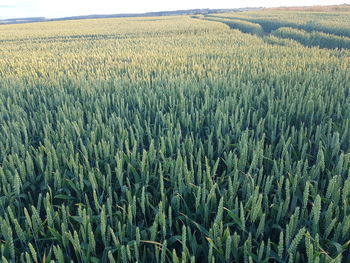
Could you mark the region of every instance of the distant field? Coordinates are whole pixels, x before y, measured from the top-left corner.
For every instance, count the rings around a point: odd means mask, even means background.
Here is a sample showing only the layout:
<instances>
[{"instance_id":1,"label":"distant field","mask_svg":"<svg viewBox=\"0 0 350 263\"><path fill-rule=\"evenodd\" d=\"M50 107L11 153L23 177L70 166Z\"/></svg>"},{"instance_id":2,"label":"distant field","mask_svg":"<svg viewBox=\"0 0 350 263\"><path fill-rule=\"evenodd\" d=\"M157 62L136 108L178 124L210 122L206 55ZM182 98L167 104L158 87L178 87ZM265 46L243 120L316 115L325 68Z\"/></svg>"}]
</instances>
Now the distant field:
<instances>
[{"instance_id":1,"label":"distant field","mask_svg":"<svg viewBox=\"0 0 350 263\"><path fill-rule=\"evenodd\" d=\"M350 5L348 4L344 4L343 5L339 5L319 6L314 6L294 7L286 7L272 8L268 8L262 10L264 11L289 11L303 11L307 12L311 11L322 12L349 12L350 10Z\"/></svg>"},{"instance_id":2,"label":"distant field","mask_svg":"<svg viewBox=\"0 0 350 263\"><path fill-rule=\"evenodd\" d=\"M0 26L0 262L59 262L159 262L190 263L199 262L301 262L350 262L350 86L349 13L260 11L200 16L183 16L66 21Z\"/></svg>"},{"instance_id":3,"label":"distant field","mask_svg":"<svg viewBox=\"0 0 350 263\"><path fill-rule=\"evenodd\" d=\"M260 36L265 36L270 35L285 39L292 39L306 46L317 46L322 48L339 49L350 49L350 29L349 25L350 17L350 12L309 12L287 11L273 11L259 11L219 14L209 15L199 18L225 23L234 29L238 29L246 33L254 34Z\"/></svg>"}]
</instances>

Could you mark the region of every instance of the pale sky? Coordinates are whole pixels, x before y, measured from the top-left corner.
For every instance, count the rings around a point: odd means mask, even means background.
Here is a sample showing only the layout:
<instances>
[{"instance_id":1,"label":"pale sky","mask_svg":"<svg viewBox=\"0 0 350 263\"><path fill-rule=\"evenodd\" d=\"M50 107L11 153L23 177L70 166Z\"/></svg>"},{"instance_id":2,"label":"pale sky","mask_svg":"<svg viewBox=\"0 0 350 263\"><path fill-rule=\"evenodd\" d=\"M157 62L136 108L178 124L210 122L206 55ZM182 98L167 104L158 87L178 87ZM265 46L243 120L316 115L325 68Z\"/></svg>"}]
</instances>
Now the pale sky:
<instances>
[{"instance_id":1,"label":"pale sky","mask_svg":"<svg viewBox=\"0 0 350 263\"><path fill-rule=\"evenodd\" d=\"M97 14L135 13L139 13L155 11L166 11L182 9L205 8L228 8L251 7L267 7L290 6L321 5L328 5L350 3L350 0L272 0L268 1L250 0L169 0L94 0L0 0L0 19L9 18L31 17L40 16L50 18L54 18L66 16L80 15Z\"/></svg>"}]
</instances>

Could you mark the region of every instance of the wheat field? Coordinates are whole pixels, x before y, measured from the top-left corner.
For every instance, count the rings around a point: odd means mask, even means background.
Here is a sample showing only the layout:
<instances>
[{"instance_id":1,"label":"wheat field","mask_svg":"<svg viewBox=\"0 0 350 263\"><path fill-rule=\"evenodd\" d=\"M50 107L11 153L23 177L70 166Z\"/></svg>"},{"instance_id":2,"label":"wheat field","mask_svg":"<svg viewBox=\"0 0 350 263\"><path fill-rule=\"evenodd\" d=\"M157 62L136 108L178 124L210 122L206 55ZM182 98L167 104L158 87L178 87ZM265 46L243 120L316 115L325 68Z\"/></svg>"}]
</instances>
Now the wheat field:
<instances>
[{"instance_id":1,"label":"wheat field","mask_svg":"<svg viewBox=\"0 0 350 263\"><path fill-rule=\"evenodd\" d=\"M0 262L44 263L85 262L172 262L176 263L197 262L309 262L350 262L350 57L347 21L349 12L336 13L332 16L319 13L303 15L297 12L267 11L201 16L182 16L64 21L0 26ZM297 25L291 23L296 15L304 16L304 22Z\"/></svg>"}]
</instances>

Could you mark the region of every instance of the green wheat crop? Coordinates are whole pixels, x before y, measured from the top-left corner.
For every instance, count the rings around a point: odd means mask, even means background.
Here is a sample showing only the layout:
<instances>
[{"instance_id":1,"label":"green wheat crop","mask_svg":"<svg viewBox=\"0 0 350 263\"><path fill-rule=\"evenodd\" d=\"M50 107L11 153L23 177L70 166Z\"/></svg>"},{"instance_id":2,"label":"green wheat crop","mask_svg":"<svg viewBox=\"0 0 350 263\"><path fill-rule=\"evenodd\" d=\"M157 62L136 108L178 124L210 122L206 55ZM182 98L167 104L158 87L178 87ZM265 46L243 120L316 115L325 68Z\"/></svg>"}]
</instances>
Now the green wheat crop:
<instances>
[{"instance_id":1,"label":"green wheat crop","mask_svg":"<svg viewBox=\"0 0 350 263\"><path fill-rule=\"evenodd\" d=\"M349 33L344 23L349 17L349 13L336 13L333 17L322 14L308 14L299 24L291 23L298 13L270 13L264 12L227 14L203 17L162 17L84 20L0 26L0 262L60 262L176 262L267 262L350 262L350 50L338 44L348 41ZM308 44L322 38L330 45Z\"/></svg>"}]
</instances>

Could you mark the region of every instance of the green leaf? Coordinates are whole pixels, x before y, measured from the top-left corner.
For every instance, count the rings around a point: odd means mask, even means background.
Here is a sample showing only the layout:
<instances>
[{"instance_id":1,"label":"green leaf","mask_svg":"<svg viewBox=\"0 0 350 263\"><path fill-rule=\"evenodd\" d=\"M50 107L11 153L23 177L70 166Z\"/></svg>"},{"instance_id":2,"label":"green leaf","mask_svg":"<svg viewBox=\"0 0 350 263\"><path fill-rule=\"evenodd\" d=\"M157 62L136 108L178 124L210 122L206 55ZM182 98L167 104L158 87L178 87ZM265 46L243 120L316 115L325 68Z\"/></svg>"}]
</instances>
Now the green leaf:
<instances>
[{"instance_id":1,"label":"green leaf","mask_svg":"<svg viewBox=\"0 0 350 263\"><path fill-rule=\"evenodd\" d=\"M71 200L76 199L74 197L62 194L57 194L59 195L55 195L54 198L56 199Z\"/></svg>"},{"instance_id":2,"label":"green leaf","mask_svg":"<svg viewBox=\"0 0 350 263\"><path fill-rule=\"evenodd\" d=\"M194 225L200 230L200 233L201 231L204 235L209 236L209 232L202 226L196 222L189 218L189 217L182 213L180 213L181 215Z\"/></svg>"},{"instance_id":3,"label":"green leaf","mask_svg":"<svg viewBox=\"0 0 350 263\"><path fill-rule=\"evenodd\" d=\"M240 229L242 230L243 227L241 219L233 212L228 209L224 207L224 211L225 209L232 220L233 220L235 224L237 224Z\"/></svg>"}]
</instances>

